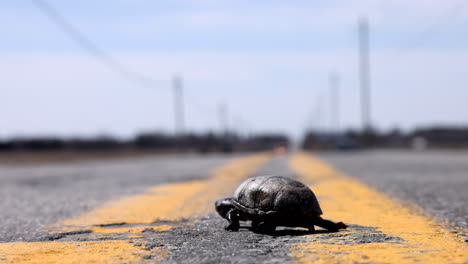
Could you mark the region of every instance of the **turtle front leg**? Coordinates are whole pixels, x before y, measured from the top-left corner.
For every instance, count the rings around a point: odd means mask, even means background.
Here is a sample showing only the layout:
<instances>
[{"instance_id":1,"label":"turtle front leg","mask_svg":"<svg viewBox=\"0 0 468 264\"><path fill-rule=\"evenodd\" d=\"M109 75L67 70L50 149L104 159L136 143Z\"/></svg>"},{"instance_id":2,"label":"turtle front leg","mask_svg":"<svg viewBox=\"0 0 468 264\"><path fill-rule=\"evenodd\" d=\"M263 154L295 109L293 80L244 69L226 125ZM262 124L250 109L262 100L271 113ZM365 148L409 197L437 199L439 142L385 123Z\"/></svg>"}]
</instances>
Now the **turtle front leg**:
<instances>
[{"instance_id":1,"label":"turtle front leg","mask_svg":"<svg viewBox=\"0 0 468 264\"><path fill-rule=\"evenodd\" d=\"M225 227L225 230L230 231L238 231L240 227L239 220L239 213L237 210L233 209L226 214L226 218L229 222L229 225Z\"/></svg>"}]
</instances>

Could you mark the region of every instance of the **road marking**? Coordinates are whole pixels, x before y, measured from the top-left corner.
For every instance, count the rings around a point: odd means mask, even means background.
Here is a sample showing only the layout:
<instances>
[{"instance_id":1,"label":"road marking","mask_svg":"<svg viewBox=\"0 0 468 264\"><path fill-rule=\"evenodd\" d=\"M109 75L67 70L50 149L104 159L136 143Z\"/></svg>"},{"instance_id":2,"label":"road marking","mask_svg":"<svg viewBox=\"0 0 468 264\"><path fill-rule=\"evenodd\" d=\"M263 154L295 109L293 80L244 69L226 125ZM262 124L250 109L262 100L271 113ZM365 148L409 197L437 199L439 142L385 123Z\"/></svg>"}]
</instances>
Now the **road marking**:
<instances>
[{"instance_id":1,"label":"road marking","mask_svg":"<svg viewBox=\"0 0 468 264\"><path fill-rule=\"evenodd\" d=\"M154 260L158 261L166 256L168 252L159 248L154 249L150 252L141 247L137 247L127 241L115 240L110 240L106 241L69 242L33 242L27 243L23 242L11 243L4 243L0 244L0 261L6 263L12 263L17 264L22 263L33 264L65 263L70 264L93 263L138 263L144 256L151 255L155 256Z\"/></svg>"},{"instance_id":2,"label":"road marking","mask_svg":"<svg viewBox=\"0 0 468 264\"><path fill-rule=\"evenodd\" d=\"M318 159L304 153L293 155L290 161L290 167L300 175L300 179L308 183L312 183L311 187L318 197L324 213L324 218L344 222L352 225L349 229L336 233L311 235L305 238L305 242L292 247L292 252L298 263L402 263L468 263L468 247L459 237L432 221L414 208L405 207L400 203L351 178L344 175Z\"/></svg>"},{"instance_id":3,"label":"road marking","mask_svg":"<svg viewBox=\"0 0 468 264\"><path fill-rule=\"evenodd\" d=\"M65 220L57 223L46 229L53 232L68 232L92 227L100 225L110 225L114 224L119 225L123 223L130 224L147 224L159 221L176 221L190 216L190 210L185 210L184 208L191 198L202 192L206 187L207 181L194 181L183 183L167 184L151 188L142 194L138 195L123 197L113 201L108 202L101 207L77 217Z\"/></svg>"},{"instance_id":4,"label":"road marking","mask_svg":"<svg viewBox=\"0 0 468 264\"><path fill-rule=\"evenodd\" d=\"M125 240L113 240L78 242L44 242L22 243L0 243L0 263L137 263L142 261L145 256L151 255L151 261L156 261L165 257L170 252L158 246L148 250L143 245L147 242L140 236L135 236L136 233L141 233L147 228L151 228L156 231L168 231L176 221L189 220L206 216L214 211L214 201L231 193L233 188L241 181L253 173L270 158L271 154L263 153L236 159L214 170L211 177L205 180L156 186L139 195L125 197L106 203L101 207L77 217L59 222L47 228L48 232L57 233L80 231L109 235L122 232L127 235ZM131 227L122 227L121 223L135 224ZM151 225L157 222L172 223L164 225Z\"/></svg>"},{"instance_id":5,"label":"road marking","mask_svg":"<svg viewBox=\"0 0 468 264\"><path fill-rule=\"evenodd\" d=\"M156 226L144 226L122 227L115 228L103 227L95 227L91 228L91 232L94 233L110 234L115 233L131 233L138 234L148 230L159 232L170 230L173 226L169 225L160 225Z\"/></svg>"},{"instance_id":6,"label":"road marking","mask_svg":"<svg viewBox=\"0 0 468 264\"><path fill-rule=\"evenodd\" d=\"M48 228L48 230L62 232L66 232L84 229L99 225L107 225L123 223L132 224L148 224L160 221L176 221L193 219L206 216L213 211L215 200L228 194L232 191L233 186L237 186L240 181L251 174L271 156L268 154L260 154L234 160L223 166L214 170L211 179L180 183L162 185L151 188L141 195L130 196L121 198L117 200L108 202L101 207L84 214L80 216L62 221Z\"/></svg>"}]
</instances>

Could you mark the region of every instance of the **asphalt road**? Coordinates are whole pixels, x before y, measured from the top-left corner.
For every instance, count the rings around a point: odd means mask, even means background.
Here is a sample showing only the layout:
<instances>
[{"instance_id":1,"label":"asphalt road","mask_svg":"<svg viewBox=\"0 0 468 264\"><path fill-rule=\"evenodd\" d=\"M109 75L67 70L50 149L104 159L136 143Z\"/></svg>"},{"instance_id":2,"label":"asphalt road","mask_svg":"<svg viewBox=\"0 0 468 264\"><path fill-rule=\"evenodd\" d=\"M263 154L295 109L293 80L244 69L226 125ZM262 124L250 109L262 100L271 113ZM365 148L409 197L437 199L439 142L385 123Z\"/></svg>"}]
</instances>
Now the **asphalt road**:
<instances>
[{"instance_id":1,"label":"asphalt road","mask_svg":"<svg viewBox=\"0 0 468 264\"><path fill-rule=\"evenodd\" d=\"M41 232L42 228L55 222L90 210L109 200L126 195L137 194L154 185L166 183L186 181L207 178L212 169L230 160L233 156L212 155L200 156L193 155L175 156L159 156L139 158L75 162L59 164L50 164L19 166L0 166L0 214L1 218L0 237L0 242L19 241L35 241L45 234Z\"/></svg>"},{"instance_id":2,"label":"asphalt road","mask_svg":"<svg viewBox=\"0 0 468 264\"><path fill-rule=\"evenodd\" d=\"M372 151L370 152L340 153L339 152L319 153L319 157L348 175L360 180L402 202L408 201L425 209L429 217L436 216L435 221L446 221L455 226L466 228L468 213L468 169L468 153L462 152L430 152L424 153L404 152ZM273 236L252 233L246 228L237 233L223 232L222 227L226 225L226 221L214 214L208 218L197 221L195 227L176 229L173 236L166 236L161 242L159 238L158 243L182 245L174 249L169 258L165 259L165 263L293 263L294 259L290 252L290 248L297 244L302 243L309 234L301 231L294 232L284 229L280 230ZM257 175L279 174L295 178L299 176L288 167L289 155L275 158L258 170ZM396 243L400 242L399 238L389 237L382 234L375 234L375 229L361 226L353 226L354 229L361 229L362 235L351 235L347 243L363 243L385 241ZM325 241L329 239L336 239L336 234L324 232L316 241ZM460 235L468 239L467 234L460 230ZM410 222L407 228L411 228Z\"/></svg>"},{"instance_id":3,"label":"asphalt road","mask_svg":"<svg viewBox=\"0 0 468 264\"><path fill-rule=\"evenodd\" d=\"M152 186L176 182L186 182L198 179L209 179L211 171L236 158L232 156L172 156L164 156L62 164L21 167L0 167L0 214L2 221L0 228L0 242L27 241L100 241L120 239L129 240L129 234L98 234L85 232L60 236L52 239L43 231L43 227L64 219L76 216L98 207L105 202L126 195L135 195ZM161 232L145 229L135 245L144 247L149 252L144 258L144 263L160 262L165 263L293 263L296 259L290 249L299 244L310 243L343 244L348 245L385 242L397 244L403 239L379 232L376 227L348 223L353 232L330 233L321 229L314 235L304 230L290 230L281 228L273 235L256 234L250 231L247 224L238 232L227 232L222 228L228 223L213 211L209 215L189 220L155 222L154 226L169 223L174 228ZM336 153L319 153L318 157L345 174L364 182L397 200L421 206L428 214L435 216L437 221L446 221L457 227L467 228L468 200L468 152L429 152L425 153L407 152L372 151L368 152ZM301 176L290 167L291 155L281 155L273 158L244 177L256 175L277 174L295 178ZM154 249L161 249L167 251L162 259L158 259ZM237 186L230 186L231 191Z\"/></svg>"},{"instance_id":4,"label":"asphalt road","mask_svg":"<svg viewBox=\"0 0 468 264\"><path fill-rule=\"evenodd\" d=\"M468 228L468 152L443 151L425 152L397 151L368 151L353 153L321 153L320 157L346 174L363 181L394 198L420 206L429 214L436 217L438 221L445 221L459 227Z\"/></svg>"}]
</instances>

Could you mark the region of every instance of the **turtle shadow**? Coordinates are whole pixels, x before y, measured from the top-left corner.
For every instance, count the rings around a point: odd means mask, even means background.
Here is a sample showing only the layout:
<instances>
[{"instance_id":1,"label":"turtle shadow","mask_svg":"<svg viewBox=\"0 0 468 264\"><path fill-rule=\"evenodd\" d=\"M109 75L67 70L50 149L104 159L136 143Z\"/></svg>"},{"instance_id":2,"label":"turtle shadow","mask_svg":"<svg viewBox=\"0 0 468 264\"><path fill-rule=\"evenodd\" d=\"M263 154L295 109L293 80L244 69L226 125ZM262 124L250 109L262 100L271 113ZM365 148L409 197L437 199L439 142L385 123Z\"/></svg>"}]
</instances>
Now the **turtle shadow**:
<instances>
[{"instance_id":1,"label":"turtle shadow","mask_svg":"<svg viewBox=\"0 0 468 264\"><path fill-rule=\"evenodd\" d=\"M243 229L246 229L255 233L258 234L266 235L274 237L289 236L300 236L311 235L326 234L335 233L339 231L331 231L322 229L313 231L296 229L285 229L277 230L273 232L269 233L263 233L255 232L252 227L246 227L248 226L244 227L240 227Z\"/></svg>"},{"instance_id":2,"label":"turtle shadow","mask_svg":"<svg viewBox=\"0 0 468 264\"><path fill-rule=\"evenodd\" d=\"M311 231L305 230L287 229L283 229L285 230L278 230L270 234L266 234L268 235L275 236L297 236L312 235L323 234L336 233L336 231L322 230Z\"/></svg>"}]
</instances>

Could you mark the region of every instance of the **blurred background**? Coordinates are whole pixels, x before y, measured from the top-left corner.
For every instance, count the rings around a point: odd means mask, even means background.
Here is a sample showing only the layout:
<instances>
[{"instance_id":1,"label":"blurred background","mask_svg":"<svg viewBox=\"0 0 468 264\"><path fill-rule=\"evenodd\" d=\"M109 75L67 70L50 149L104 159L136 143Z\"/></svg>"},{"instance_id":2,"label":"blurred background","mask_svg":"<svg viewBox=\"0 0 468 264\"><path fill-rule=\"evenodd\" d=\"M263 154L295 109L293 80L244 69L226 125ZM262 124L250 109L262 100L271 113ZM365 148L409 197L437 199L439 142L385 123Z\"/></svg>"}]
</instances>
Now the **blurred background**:
<instances>
[{"instance_id":1,"label":"blurred background","mask_svg":"<svg viewBox=\"0 0 468 264\"><path fill-rule=\"evenodd\" d=\"M97 151L129 153L138 152L223 152L269 150L285 151L289 148L349 150L371 148L468 148L468 2L460 0L392 1L245 1L241 0L103 1L22 0L0 2L0 76L1 92L0 117L0 152L10 157L12 153Z\"/></svg>"}]
</instances>

